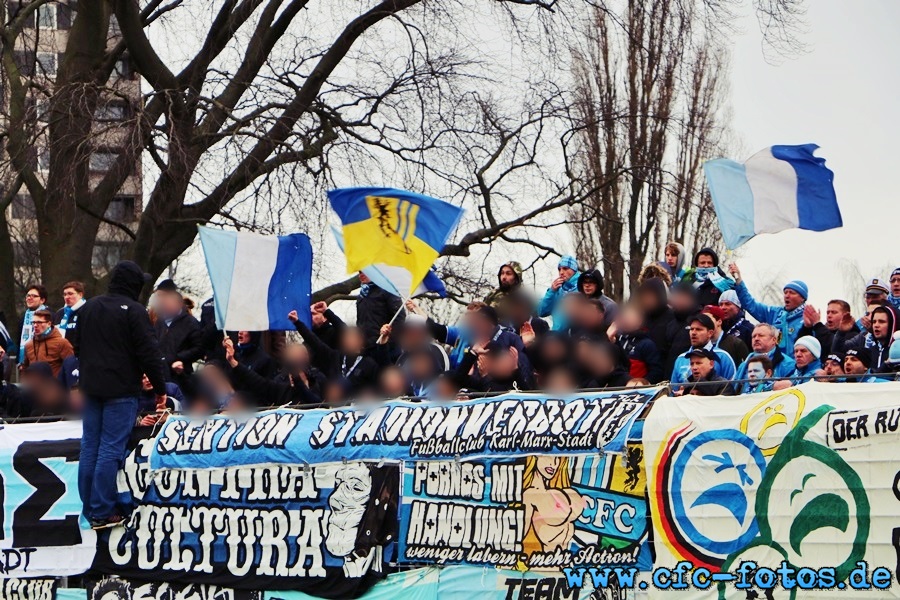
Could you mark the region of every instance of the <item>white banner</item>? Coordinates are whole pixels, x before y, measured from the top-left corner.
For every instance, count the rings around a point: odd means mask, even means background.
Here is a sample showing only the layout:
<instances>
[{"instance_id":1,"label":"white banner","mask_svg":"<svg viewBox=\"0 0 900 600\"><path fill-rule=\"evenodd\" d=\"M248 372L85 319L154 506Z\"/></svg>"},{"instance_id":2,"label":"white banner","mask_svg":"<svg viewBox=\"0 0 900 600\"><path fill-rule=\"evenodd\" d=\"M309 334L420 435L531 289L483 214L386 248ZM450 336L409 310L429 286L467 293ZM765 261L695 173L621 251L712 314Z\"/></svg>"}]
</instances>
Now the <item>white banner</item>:
<instances>
[{"instance_id":1,"label":"white banner","mask_svg":"<svg viewBox=\"0 0 900 600\"><path fill-rule=\"evenodd\" d=\"M82 429L80 421L11 425L0 427L0 491L3 509L0 518L0 576L17 578L70 575L82 573L91 566L95 554L96 534L80 516L82 507L77 484L78 461Z\"/></svg>"},{"instance_id":2,"label":"white banner","mask_svg":"<svg viewBox=\"0 0 900 600\"><path fill-rule=\"evenodd\" d=\"M731 398L690 396L658 399L644 426L643 439L656 554L655 566L672 570L655 572L660 589L651 588L651 597L720 598L844 598L859 595L855 589L867 589L861 597L900 597L896 576L900 538L900 463L899 456L900 384L847 384L811 383L784 391ZM757 569L738 570L744 561L755 561ZM780 586L784 582L797 588L790 592ZM735 584L747 584L750 589L739 589ZM774 577L775 587L766 592Z\"/></svg>"}]
</instances>

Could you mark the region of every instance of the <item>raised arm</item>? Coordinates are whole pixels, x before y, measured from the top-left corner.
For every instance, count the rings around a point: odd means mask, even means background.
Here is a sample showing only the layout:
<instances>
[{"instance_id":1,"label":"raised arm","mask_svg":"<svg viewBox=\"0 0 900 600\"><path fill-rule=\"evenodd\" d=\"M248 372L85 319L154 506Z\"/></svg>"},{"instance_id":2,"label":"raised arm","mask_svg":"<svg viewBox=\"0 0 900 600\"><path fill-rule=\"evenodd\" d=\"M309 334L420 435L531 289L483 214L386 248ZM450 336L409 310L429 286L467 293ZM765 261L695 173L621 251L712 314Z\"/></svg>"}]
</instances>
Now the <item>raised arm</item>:
<instances>
[{"instance_id":1,"label":"raised arm","mask_svg":"<svg viewBox=\"0 0 900 600\"><path fill-rule=\"evenodd\" d=\"M328 345L316 334L300 320L297 311L291 311L288 316L292 323L316 356L329 362L338 360L340 356L339 352Z\"/></svg>"}]
</instances>

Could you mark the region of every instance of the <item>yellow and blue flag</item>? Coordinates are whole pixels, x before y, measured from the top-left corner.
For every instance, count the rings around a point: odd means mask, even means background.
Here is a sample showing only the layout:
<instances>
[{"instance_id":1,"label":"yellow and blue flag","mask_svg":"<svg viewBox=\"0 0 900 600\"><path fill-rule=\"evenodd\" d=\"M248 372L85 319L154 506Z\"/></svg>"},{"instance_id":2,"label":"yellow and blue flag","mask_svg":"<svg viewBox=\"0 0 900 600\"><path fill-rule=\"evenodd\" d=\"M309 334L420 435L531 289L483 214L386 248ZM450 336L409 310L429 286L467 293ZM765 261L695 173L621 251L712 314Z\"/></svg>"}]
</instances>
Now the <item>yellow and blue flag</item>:
<instances>
[{"instance_id":1,"label":"yellow and blue flag","mask_svg":"<svg viewBox=\"0 0 900 600\"><path fill-rule=\"evenodd\" d=\"M401 290L408 298L424 279L461 219L464 209L438 199L407 191L388 188L343 188L327 192L331 205L342 221L344 245L348 272L360 271L374 264L383 264L404 268L410 272L409 290Z\"/></svg>"}]
</instances>

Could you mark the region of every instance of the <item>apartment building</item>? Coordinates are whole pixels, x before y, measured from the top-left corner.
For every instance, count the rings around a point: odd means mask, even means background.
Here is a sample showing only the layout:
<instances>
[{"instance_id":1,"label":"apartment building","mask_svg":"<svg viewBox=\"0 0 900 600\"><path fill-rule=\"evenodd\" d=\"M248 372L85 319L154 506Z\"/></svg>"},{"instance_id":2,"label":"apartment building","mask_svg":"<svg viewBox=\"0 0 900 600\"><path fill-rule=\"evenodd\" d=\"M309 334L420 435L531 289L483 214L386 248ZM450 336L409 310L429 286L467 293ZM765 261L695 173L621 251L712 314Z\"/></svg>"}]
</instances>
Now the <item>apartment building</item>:
<instances>
[{"instance_id":1,"label":"apartment building","mask_svg":"<svg viewBox=\"0 0 900 600\"><path fill-rule=\"evenodd\" d=\"M32 79L27 115L34 127L33 162L40 177L46 178L49 160L47 148L48 101L62 57L68 43L69 31L78 8L76 0L56 0L40 6L26 21L23 33L16 41L15 61L24 76ZM126 53L116 63L101 102L94 116L92 145L90 159L91 181L97 182L115 161L123 140L130 128L125 125L134 118L141 101L140 81L131 68L129 59ZM14 243L18 283L30 280L39 270L34 203L24 186L13 200L8 210L7 217ZM105 218L134 229L142 207L142 168L138 158L131 173L106 211ZM102 223L94 250L93 261L95 273L100 276L121 259L126 235L118 226ZM108 44L111 48L120 41L121 35L113 16L108 33ZM7 18L14 16L28 0L7 0ZM6 106L8 85L2 80L4 110ZM0 109L0 118L7 119L8 112Z\"/></svg>"}]
</instances>

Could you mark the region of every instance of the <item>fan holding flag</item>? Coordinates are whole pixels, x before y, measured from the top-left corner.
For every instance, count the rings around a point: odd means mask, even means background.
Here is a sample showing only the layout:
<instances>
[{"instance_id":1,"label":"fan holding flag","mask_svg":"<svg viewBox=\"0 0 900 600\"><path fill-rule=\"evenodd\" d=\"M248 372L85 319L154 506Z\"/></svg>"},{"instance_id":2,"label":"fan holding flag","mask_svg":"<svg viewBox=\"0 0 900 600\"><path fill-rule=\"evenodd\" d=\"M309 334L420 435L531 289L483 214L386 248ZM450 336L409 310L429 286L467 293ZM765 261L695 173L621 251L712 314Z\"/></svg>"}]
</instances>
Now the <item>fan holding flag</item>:
<instances>
[{"instance_id":1,"label":"fan holding flag","mask_svg":"<svg viewBox=\"0 0 900 600\"><path fill-rule=\"evenodd\" d=\"M339 245L346 255L348 273L360 272L379 288L395 296L400 300L396 318L406 300L416 295L431 291L443 297L447 292L431 268L462 217L463 209L441 200L412 192L388 188L361 187L336 189L327 193L332 206L342 222L342 231L334 230ZM382 323L378 323L372 332L376 338ZM365 319L365 315L358 315L358 321Z\"/></svg>"}]
</instances>

